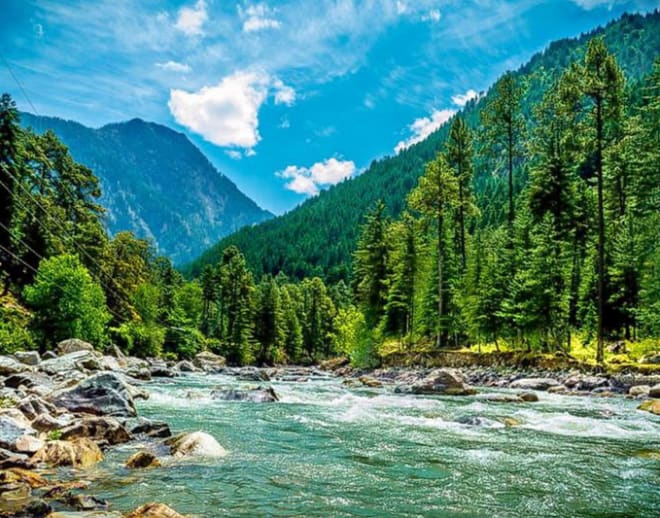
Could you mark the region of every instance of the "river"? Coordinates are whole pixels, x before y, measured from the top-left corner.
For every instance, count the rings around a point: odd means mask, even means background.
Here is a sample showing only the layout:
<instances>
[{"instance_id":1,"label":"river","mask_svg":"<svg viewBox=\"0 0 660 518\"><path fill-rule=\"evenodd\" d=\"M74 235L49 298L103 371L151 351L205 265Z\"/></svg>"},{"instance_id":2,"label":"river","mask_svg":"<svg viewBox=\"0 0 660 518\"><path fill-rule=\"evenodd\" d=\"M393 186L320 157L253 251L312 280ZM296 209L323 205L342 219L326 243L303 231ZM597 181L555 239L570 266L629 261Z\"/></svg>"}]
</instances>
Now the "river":
<instances>
[{"instance_id":1,"label":"river","mask_svg":"<svg viewBox=\"0 0 660 518\"><path fill-rule=\"evenodd\" d=\"M165 502L181 513L210 518L222 516L434 516L660 516L660 418L635 409L637 402L621 398L587 398L540 393L540 402L523 404L484 402L472 397L431 397L394 394L391 389L348 389L337 378L315 378L303 383L272 382L282 402L264 404L217 401L210 398L211 388L251 384L229 376L191 376L148 384L152 397L140 405L140 415L169 422L174 432L198 430L209 432L230 452L226 458L167 462L162 468L130 472L121 466L136 445L114 448L97 473L96 495L111 500L115 509L128 510L147 501ZM504 418L512 418L520 424L505 427ZM478 424L462 424L458 421L471 422L470 417L480 417Z\"/></svg>"}]
</instances>

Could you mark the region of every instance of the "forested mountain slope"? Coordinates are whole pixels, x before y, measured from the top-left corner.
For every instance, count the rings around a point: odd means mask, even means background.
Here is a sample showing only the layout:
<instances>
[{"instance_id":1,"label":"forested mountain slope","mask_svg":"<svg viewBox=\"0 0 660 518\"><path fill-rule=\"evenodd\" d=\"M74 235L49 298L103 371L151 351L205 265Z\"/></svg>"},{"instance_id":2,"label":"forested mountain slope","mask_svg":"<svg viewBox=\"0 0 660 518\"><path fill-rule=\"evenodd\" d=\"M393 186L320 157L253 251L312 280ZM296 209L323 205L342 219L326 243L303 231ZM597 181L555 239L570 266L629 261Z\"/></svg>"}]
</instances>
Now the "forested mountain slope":
<instances>
[{"instance_id":1,"label":"forested mountain slope","mask_svg":"<svg viewBox=\"0 0 660 518\"><path fill-rule=\"evenodd\" d=\"M23 113L21 117L22 123L40 133L51 128L68 147L75 160L91 168L100 179L102 192L101 204L107 209L105 224L112 235L123 230L130 230L140 237L152 239L159 253L170 257L175 264L191 260L219 239L245 226L260 222L273 216L241 192L231 180L217 170L186 136L161 125L136 119L125 122L109 124L98 129L92 129L75 122Z\"/></svg>"},{"instance_id":2,"label":"forested mountain slope","mask_svg":"<svg viewBox=\"0 0 660 518\"><path fill-rule=\"evenodd\" d=\"M205 264L216 264L226 246L235 245L243 251L252 270L257 274L283 272L293 277L321 276L332 282L349 276L352 252L355 248L360 225L366 212L380 199L384 200L389 214L397 217L405 206L406 196L415 185L426 163L434 157L447 138L450 124L445 124L425 140L395 156L374 161L365 173L331 188L308 200L287 214L252 227L247 227L221 241L185 268L185 274L197 276ZM546 50L534 56L514 74L525 87L522 100L522 108L530 125L532 106L539 102L547 88L570 63L583 58L589 39L602 35L607 46L620 63L629 84L634 84L651 71L654 58L660 54L660 11L644 15L626 15L604 27L572 39L565 39L550 44ZM482 217L480 225L501 221L506 215L506 186L502 164L483 160L475 163L474 187ZM492 96L490 90L484 97L467 105L461 113L477 134L475 146L479 148L480 112ZM523 166L517 176L517 192L525 184L527 176Z\"/></svg>"}]
</instances>

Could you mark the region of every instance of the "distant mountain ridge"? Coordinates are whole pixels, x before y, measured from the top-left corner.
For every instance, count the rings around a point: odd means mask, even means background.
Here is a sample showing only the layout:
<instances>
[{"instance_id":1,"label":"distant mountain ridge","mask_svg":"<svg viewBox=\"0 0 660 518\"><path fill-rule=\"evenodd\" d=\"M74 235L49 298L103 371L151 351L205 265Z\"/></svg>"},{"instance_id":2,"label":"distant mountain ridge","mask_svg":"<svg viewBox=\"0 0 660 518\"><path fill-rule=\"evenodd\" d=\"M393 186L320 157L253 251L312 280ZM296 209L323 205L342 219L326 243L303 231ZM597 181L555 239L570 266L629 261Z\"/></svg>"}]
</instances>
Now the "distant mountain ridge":
<instances>
[{"instance_id":1,"label":"distant mountain ridge","mask_svg":"<svg viewBox=\"0 0 660 518\"><path fill-rule=\"evenodd\" d=\"M184 274L193 277L199 275L205 265L217 263L225 246L236 245L243 251L250 267L257 277L265 273L276 274L281 271L296 278L320 276L331 282L350 277L352 255L364 215L379 200L385 201L390 215L397 217L405 207L406 196L415 185L425 166L443 147L449 132L448 122L422 141L394 156L387 156L374 161L364 173L332 187L309 199L288 213L226 237L191 263L183 267ZM554 41L544 50L534 55L513 74L528 86L521 105L527 118L531 118L531 107L539 101L554 79L572 62L583 58L588 43L593 37L602 36L610 51L614 53L631 85L650 72L655 59L660 56L660 9L646 14L626 14L602 27L576 37ZM505 216L503 209L504 183L494 176L487 164L475 164L474 186L483 221L488 225ZM489 90L486 95L467 103L460 113L473 130L479 127L481 110L492 94ZM524 178L517 178L516 189L523 188Z\"/></svg>"},{"instance_id":2,"label":"distant mountain ridge","mask_svg":"<svg viewBox=\"0 0 660 518\"><path fill-rule=\"evenodd\" d=\"M74 159L92 169L100 179L102 191L101 204L107 209L106 226L112 234L129 229L140 237L151 239L160 253L169 256L176 265L192 259L218 240L246 226L261 222L272 217L271 213L263 209L239 190L231 180L217 170L203 154L185 135L162 125L137 119L109 124L95 130L73 121L21 113L22 124L40 133L50 129L68 146Z\"/></svg>"}]
</instances>

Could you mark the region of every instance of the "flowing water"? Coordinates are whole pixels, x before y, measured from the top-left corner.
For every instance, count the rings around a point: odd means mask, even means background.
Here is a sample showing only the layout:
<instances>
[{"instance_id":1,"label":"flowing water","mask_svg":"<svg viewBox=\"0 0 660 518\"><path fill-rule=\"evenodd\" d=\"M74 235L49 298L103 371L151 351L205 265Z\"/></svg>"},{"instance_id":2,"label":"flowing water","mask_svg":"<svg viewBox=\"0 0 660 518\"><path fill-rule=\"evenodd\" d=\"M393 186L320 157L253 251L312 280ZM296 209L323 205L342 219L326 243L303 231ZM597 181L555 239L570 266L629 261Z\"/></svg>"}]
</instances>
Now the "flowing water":
<instances>
[{"instance_id":1,"label":"flowing water","mask_svg":"<svg viewBox=\"0 0 660 518\"><path fill-rule=\"evenodd\" d=\"M348 389L337 379L314 379L301 383L272 383L282 402L270 404L216 401L209 397L213 387L250 385L225 376L191 376L149 385L152 397L140 405L141 415L169 422L174 432L198 430L209 432L230 452L226 458L177 461L151 470L127 471L121 465L136 446L115 449L96 475L104 479L95 495L110 499L115 509L128 510L148 501L165 502L180 512L211 518L224 516L660 516L660 418L634 409L638 403L621 398L580 398L541 393L538 403L508 404L480 401L472 397L427 397L395 394L389 389ZM477 426L458 422L474 416L482 418ZM504 418L514 418L521 424L505 427Z\"/></svg>"}]
</instances>

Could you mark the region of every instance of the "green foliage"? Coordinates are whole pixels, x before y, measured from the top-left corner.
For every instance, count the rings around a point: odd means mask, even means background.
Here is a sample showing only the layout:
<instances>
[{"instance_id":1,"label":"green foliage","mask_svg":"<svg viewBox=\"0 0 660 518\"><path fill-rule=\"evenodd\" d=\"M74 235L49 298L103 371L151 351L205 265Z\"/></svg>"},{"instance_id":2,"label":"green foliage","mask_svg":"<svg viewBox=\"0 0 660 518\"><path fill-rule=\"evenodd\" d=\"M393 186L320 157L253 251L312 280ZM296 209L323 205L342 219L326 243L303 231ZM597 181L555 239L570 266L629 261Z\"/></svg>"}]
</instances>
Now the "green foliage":
<instances>
[{"instance_id":1,"label":"green foliage","mask_svg":"<svg viewBox=\"0 0 660 518\"><path fill-rule=\"evenodd\" d=\"M24 291L25 299L28 305L34 312L32 326L42 348L68 338L79 338L101 346L107 337L105 327L110 318L105 306L105 297L102 289L92 278L87 270L76 256L66 254L50 258L41 262L33 285L27 286Z\"/></svg>"},{"instance_id":2,"label":"green foliage","mask_svg":"<svg viewBox=\"0 0 660 518\"><path fill-rule=\"evenodd\" d=\"M338 311L334 321L335 334L334 339L336 353L348 356L351 362L351 365L357 368L372 368L378 366L380 361L377 354L376 345L378 343L369 327L363 314L355 306L349 306Z\"/></svg>"}]
</instances>

